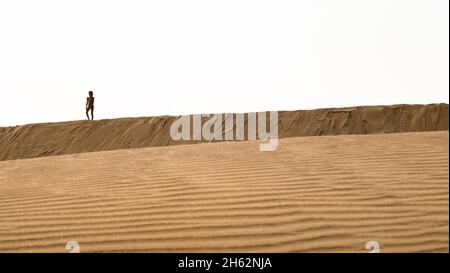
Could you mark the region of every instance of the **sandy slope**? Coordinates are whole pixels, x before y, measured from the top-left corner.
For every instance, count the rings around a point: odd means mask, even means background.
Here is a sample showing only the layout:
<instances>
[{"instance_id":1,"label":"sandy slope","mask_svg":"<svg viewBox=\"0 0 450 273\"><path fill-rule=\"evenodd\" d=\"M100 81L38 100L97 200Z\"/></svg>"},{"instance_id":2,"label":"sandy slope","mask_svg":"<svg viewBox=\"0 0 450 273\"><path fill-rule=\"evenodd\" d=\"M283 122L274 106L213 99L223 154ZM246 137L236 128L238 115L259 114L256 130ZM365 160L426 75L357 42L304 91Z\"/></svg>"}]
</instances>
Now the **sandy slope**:
<instances>
[{"instance_id":1,"label":"sandy slope","mask_svg":"<svg viewBox=\"0 0 450 273\"><path fill-rule=\"evenodd\" d=\"M178 117L163 116L161 117L127 118L95 121L77 121L57 123L35 124L21 126L0 128L0 160L8 160L98 151L163 146L181 144L194 143L194 141L173 141L170 136L170 126ZM431 104L425 105L362 106L358 107L279 112L279 134L281 138L290 137L324 135L361 134L407 132L433 131L448 130L449 118L449 111L448 104Z\"/></svg>"},{"instance_id":2,"label":"sandy slope","mask_svg":"<svg viewBox=\"0 0 450 273\"><path fill-rule=\"evenodd\" d=\"M365 243L374 240L379 242L382 252L417 251L449 251L449 198L448 131L434 132L288 138L281 140L277 152L259 152L257 142L230 142L123 150L0 162L0 251L49 251L64 252L66 241L78 240L82 252L103 251L253 251L365 252Z\"/></svg>"}]
</instances>

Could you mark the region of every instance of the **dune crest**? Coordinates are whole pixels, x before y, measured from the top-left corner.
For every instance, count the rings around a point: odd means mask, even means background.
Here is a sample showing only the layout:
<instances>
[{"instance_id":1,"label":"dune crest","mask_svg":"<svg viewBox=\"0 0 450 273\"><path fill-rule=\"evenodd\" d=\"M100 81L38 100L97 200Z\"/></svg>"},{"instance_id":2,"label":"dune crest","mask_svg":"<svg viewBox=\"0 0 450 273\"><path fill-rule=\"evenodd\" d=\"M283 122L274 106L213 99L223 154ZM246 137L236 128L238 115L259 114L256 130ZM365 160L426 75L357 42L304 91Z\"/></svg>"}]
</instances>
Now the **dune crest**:
<instances>
[{"instance_id":1,"label":"dune crest","mask_svg":"<svg viewBox=\"0 0 450 273\"><path fill-rule=\"evenodd\" d=\"M9 160L89 152L136 148L151 147L198 143L203 141L173 141L170 136L170 126L179 117L167 116L155 117L127 118L93 121L74 121L57 123L37 124L0 128L0 160ZM279 112L279 138L306 136L325 135L362 134L435 131L448 130L448 104L430 104L424 105L360 106L362 107L336 108Z\"/></svg>"}]
</instances>

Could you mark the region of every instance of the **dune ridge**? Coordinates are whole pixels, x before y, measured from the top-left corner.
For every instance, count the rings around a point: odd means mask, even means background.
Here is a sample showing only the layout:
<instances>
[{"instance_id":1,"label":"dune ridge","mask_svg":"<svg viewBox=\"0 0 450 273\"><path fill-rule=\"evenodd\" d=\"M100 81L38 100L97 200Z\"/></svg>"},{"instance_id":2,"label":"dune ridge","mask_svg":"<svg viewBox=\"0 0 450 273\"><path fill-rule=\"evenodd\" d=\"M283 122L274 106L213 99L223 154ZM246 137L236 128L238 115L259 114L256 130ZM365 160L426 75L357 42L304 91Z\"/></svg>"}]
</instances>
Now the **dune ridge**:
<instances>
[{"instance_id":1,"label":"dune ridge","mask_svg":"<svg viewBox=\"0 0 450 273\"><path fill-rule=\"evenodd\" d=\"M258 152L259 142L228 142L108 151L8 161L0 161L0 252L67 252L65 248L67 241L78 241L83 252L367 252L364 245L369 241L378 241L382 252L449 252L449 202L448 131L407 133L284 138L275 152Z\"/></svg>"},{"instance_id":2,"label":"dune ridge","mask_svg":"<svg viewBox=\"0 0 450 273\"><path fill-rule=\"evenodd\" d=\"M155 117L127 118L93 121L74 121L57 123L35 124L0 128L0 161L89 152L136 148L152 147L199 143L204 141L173 141L170 136L170 125L179 117L169 116ZM437 131L448 130L448 104L429 104L427 105L409 105L369 106L292 111L285 111L279 112L279 138L306 136L327 135L392 133L407 132Z\"/></svg>"}]
</instances>

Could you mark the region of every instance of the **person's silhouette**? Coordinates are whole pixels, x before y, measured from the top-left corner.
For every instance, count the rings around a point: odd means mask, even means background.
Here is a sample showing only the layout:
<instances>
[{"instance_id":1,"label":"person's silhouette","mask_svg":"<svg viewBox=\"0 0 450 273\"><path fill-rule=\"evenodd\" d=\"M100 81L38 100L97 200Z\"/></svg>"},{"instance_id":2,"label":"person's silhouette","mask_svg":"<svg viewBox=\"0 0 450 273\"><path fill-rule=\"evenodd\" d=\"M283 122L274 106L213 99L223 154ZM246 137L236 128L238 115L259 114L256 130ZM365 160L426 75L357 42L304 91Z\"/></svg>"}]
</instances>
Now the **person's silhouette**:
<instances>
[{"instance_id":1,"label":"person's silhouette","mask_svg":"<svg viewBox=\"0 0 450 273\"><path fill-rule=\"evenodd\" d=\"M86 108L86 115L89 121L89 116L88 112L91 111L91 119L94 120L94 102L93 91L89 91L89 97L87 97Z\"/></svg>"}]
</instances>

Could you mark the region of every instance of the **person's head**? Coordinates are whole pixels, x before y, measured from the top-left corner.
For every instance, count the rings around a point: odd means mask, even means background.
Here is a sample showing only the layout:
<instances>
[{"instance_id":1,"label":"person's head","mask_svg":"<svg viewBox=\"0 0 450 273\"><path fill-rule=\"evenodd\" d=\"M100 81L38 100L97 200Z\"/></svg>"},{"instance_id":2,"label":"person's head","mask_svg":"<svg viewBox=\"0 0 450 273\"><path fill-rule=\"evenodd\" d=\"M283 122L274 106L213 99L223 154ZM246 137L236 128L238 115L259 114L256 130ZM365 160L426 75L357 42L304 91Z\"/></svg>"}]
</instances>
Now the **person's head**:
<instances>
[{"instance_id":1,"label":"person's head","mask_svg":"<svg viewBox=\"0 0 450 273\"><path fill-rule=\"evenodd\" d=\"M93 95L93 91L89 91L89 96L92 97Z\"/></svg>"}]
</instances>

